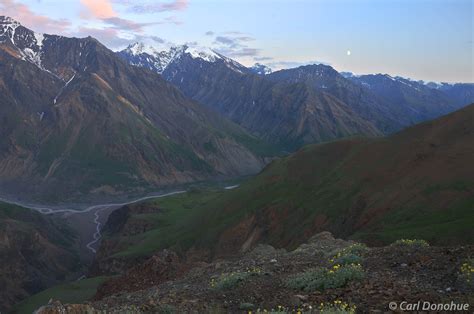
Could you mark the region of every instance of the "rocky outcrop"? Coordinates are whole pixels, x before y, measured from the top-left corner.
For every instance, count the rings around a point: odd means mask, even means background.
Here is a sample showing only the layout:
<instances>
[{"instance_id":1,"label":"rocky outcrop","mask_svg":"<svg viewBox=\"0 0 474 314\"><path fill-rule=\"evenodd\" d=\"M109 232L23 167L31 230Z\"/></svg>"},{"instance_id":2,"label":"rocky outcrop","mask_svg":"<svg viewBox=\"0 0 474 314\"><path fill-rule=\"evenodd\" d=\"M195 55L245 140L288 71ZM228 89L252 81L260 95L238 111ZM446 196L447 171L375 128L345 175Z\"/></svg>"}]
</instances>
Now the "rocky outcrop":
<instances>
[{"instance_id":1,"label":"rocky outcrop","mask_svg":"<svg viewBox=\"0 0 474 314\"><path fill-rule=\"evenodd\" d=\"M186 262L174 252L166 250L164 250L154 255L143 263L137 263L122 275L118 277L107 281L100 286L96 294L95 299L98 300L117 293L130 292L141 290L155 286L163 282L176 279L181 277L194 266Z\"/></svg>"},{"instance_id":2,"label":"rocky outcrop","mask_svg":"<svg viewBox=\"0 0 474 314\"><path fill-rule=\"evenodd\" d=\"M243 311L267 311L276 310L290 312L300 310L311 312L322 304L326 307L337 306L355 307L358 312L387 312L389 302L399 302L415 303L421 300L432 303L453 302L457 304L468 303L474 292L474 286L468 286L460 273L460 268L474 252L474 246L433 247L406 243L381 247L367 248L360 244L335 238L328 231L311 237L309 241L292 251L274 248L268 245L258 245L251 251L238 258L217 260L211 263L197 265L177 277L172 278L180 262L172 252L166 252L162 257L155 257L132 269L125 275L109 281L104 287L109 287L115 294L81 305L66 305L54 303L42 308L43 313L74 313L75 308L94 312L100 311L141 313L169 311L178 312L216 312L239 313ZM331 287L306 291L291 286L288 282L310 269L325 269L334 273L344 266L335 256L356 256L362 276ZM135 285L136 292L131 292L130 286ZM164 271L168 266L171 277ZM311 275L307 275L305 280L311 281ZM227 280L225 285L221 285L223 280ZM159 279L153 283L154 277Z\"/></svg>"}]
</instances>

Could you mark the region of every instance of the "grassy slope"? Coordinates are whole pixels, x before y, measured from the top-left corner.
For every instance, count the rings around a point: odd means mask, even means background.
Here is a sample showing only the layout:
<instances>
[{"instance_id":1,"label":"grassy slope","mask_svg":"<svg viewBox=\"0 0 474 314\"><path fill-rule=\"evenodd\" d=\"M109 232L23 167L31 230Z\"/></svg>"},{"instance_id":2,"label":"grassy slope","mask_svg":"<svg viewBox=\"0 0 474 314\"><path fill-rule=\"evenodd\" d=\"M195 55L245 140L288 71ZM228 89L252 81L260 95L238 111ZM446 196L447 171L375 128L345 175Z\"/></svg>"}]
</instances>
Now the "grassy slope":
<instances>
[{"instance_id":1,"label":"grassy slope","mask_svg":"<svg viewBox=\"0 0 474 314\"><path fill-rule=\"evenodd\" d=\"M40 288L46 287L66 279L71 274L81 271L76 243L76 234L63 222L29 209L14 205L0 202L0 257L0 286L4 287L0 295L0 307L7 310L15 303L36 292Z\"/></svg>"},{"instance_id":2,"label":"grassy slope","mask_svg":"<svg viewBox=\"0 0 474 314\"><path fill-rule=\"evenodd\" d=\"M82 303L88 300L94 296L99 285L107 279L108 277L103 276L101 277L90 278L52 287L28 298L17 305L13 308L12 313L17 313L21 314L31 313L43 305L47 304L50 299L58 300L65 304L66 303Z\"/></svg>"},{"instance_id":3,"label":"grassy slope","mask_svg":"<svg viewBox=\"0 0 474 314\"><path fill-rule=\"evenodd\" d=\"M231 191L212 191L196 192L153 201L148 205L161 209L158 213L132 219L153 219L156 224L156 229L122 241L124 250L116 255L131 256L148 254L157 249L172 247L184 249L194 246L215 247L223 233L249 217L255 217L254 225L264 230L263 240L278 246L293 247L318 231L328 230L339 236L356 238L375 243L387 243L403 237L423 238L435 244L472 243L474 236L472 227L474 223L474 169L471 162L474 156L472 123L474 115L474 106L438 120L420 125L388 138L374 139L355 138L323 144L308 146L287 158L276 160L259 175ZM241 245L246 239L236 239Z\"/></svg>"},{"instance_id":4,"label":"grassy slope","mask_svg":"<svg viewBox=\"0 0 474 314\"><path fill-rule=\"evenodd\" d=\"M122 245L127 248L115 255L118 257L128 257L148 255L159 249L171 247L187 249L193 244L198 234L201 234L206 231L195 225L195 221L199 220L206 212L209 204L217 200L224 192L214 191L209 190L199 191L196 190L188 193L169 197L146 202L148 206L161 209L155 213L139 214L132 215L131 219L136 221L145 220L154 224L155 228L147 232L133 236L124 237L121 239Z\"/></svg>"}]
</instances>

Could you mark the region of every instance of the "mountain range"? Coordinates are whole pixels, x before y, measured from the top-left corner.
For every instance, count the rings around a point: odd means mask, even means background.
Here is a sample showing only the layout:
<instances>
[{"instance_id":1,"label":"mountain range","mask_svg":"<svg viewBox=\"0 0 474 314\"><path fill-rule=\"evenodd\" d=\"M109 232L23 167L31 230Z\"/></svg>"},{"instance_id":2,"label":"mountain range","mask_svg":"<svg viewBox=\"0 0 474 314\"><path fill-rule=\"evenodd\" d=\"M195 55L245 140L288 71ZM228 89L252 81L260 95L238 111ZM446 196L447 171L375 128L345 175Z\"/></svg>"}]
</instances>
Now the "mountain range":
<instances>
[{"instance_id":1,"label":"mountain range","mask_svg":"<svg viewBox=\"0 0 474 314\"><path fill-rule=\"evenodd\" d=\"M133 188L181 183L212 178L245 175L258 172L264 164L265 144L238 126L189 98L153 71L129 65L110 50L91 37L81 39L35 33L9 18L0 17L0 117L1 123L0 158L0 176L3 189L12 192L20 190L25 194L41 195L42 200L104 191L109 194Z\"/></svg>"},{"instance_id":2,"label":"mountain range","mask_svg":"<svg viewBox=\"0 0 474 314\"><path fill-rule=\"evenodd\" d=\"M105 281L105 294L122 293L121 279L129 286L144 279L147 288L156 284L148 272L167 280L199 263L199 287L208 274L209 266L217 273L229 262L209 264L213 259L239 256L264 243L283 249L311 247L299 269L307 268L315 257L324 264L332 252L321 246L315 256L311 239L318 232L329 231L336 236L381 246L402 238L421 238L438 245L473 244L474 173L474 84L427 83L385 74L356 75L337 71L329 65L315 64L274 71L262 63L248 67L212 49L189 44L162 49L137 42L120 51L112 51L92 37L76 38L37 33L8 17L0 16L0 194L21 203L55 204L54 209L109 200L108 210L113 211L105 224L106 212L92 205L87 217L67 210L53 214L53 210L39 212L0 202L0 282L5 288L0 296L0 312L22 299L56 283L78 277L86 267L85 279L67 286L83 300L92 298L99 284ZM92 265L79 264L79 247L102 240ZM122 206L122 200L169 189L188 191ZM68 224L76 218L79 224L91 221L93 242ZM271 275L279 272L279 259L265 259ZM301 252L281 254L276 257L286 256L288 264ZM405 272L399 262L386 266ZM229 308L236 309L249 300L241 300ZM227 178L238 181L222 189ZM330 237L334 249L343 242ZM180 284L170 283L171 291L183 288ZM215 289L203 288L217 300ZM379 249L389 255L397 248ZM457 249L435 253L442 257ZM126 305L130 295L123 294Z\"/></svg>"},{"instance_id":3,"label":"mountain range","mask_svg":"<svg viewBox=\"0 0 474 314\"><path fill-rule=\"evenodd\" d=\"M399 130L404 127L454 111L472 100L472 84L432 87L404 79L382 75L345 77L329 66L318 64L273 72L262 64L249 68L208 48L184 46L176 46L164 51L137 43L115 53L90 36L82 39L35 33L9 17L0 17L0 91L2 95L0 110L1 127L0 184L4 194L13 195L18 191L38 199L54 201L63 197L82 198L87 195L110 195L150 190L154 187L218 178L226 178L257 173L271 157L296 150L307 144L328 141L349 136L378 136Z\"/></svg>"},{"instance_id":4,"label":"mountain range","mask_svg":"<svg viewBox=\"0 0 474 314\"><path fill-rule=\"evenodd\" d=\"M254 135L287 151L293 151L306 144L330 140L351 135L372 135L389 134L416 123L432 119L453 111L473 101L474 84L445 85L435 88L405 79L399 78L395 79L388 75L356 76L338 72L328 65L318 64L304 66L272 72L269 68L261 64L248 68L208 48L181 46L175 46L163 51L136 42L117 54L133 65L148 68L157 72L180 89L186 95L220 113L243 127ZM465 90L463 96L451 91L462 86Z\"/></svg>"}]
</instances>

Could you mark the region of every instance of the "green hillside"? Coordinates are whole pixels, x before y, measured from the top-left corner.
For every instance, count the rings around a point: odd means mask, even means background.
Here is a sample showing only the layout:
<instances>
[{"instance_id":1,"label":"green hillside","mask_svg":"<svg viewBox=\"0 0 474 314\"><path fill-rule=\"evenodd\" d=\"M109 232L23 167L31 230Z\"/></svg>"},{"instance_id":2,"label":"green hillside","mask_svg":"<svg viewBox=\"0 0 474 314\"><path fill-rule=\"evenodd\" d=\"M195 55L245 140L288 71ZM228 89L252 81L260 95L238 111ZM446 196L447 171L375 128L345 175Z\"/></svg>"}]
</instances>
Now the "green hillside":
<instances>
[{"instance_id":1,"label":"green hillside","mask_svg":"<svg viewBox=\"0 0 474 314\"><path fill-rule=\"evenodd\" d=\"M474 123L474 105L466 109L432 122L421 124L390 137L375 139L355 138L309 146L288 157L273 161L262 173L230 191L204 190L161 199L129 207L131 214L127 224L153 221L153 225L145 232L129 237L122 237L119 232L108 236L119 243L116 247L115 257L138 256L169 247L185 251L191 247L211 249L214 254L225 255L243 248L245 243L266 242L282 247L295 247L317 232L327 230L341 237L358 239L375 245L389 243L400 238L423 238L434 244L472 243L474 238L474 168L471 162L474 157ZM147 214L143 214L143 210L135 211L139 208L147 208Z\"/></svg>"}]
</instances>

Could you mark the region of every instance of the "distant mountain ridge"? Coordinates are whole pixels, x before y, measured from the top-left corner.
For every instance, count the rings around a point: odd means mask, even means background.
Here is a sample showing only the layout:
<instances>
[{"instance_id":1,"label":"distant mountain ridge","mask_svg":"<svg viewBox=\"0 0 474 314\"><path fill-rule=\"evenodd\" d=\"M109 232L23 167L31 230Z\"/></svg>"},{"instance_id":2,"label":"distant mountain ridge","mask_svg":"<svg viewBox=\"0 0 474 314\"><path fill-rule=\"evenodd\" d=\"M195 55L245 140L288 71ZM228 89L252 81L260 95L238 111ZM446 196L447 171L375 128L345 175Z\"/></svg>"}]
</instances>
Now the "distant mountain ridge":
<instances>
[{"instance_id":1,"label":"distant mountain ridge","mask_svg":"<svg viewBox=\"0 0 474 314\"><path fill-rule=\"evenodd\" d=\"M400 77L395 77L385 74L379 74L375 75L368 75L354 76L349 79L354 82L370 90L386 101L403 110L405 116L410 116L414 123L431 119L458 109L467 104L474 101L474 94L470 97L468 96L460 101L455 99L450 91L455 85L450 85L446 84L433 88L421 81L415 81ZM474 83L470 89L474 92Z\"/></svg>"},{"instance_id":2,"label":"distant mountain ridge","mask_svg":"<svg viewBox=\"0 0 474 314\"><path fill-rule=\"evenodd\" d=\"M361 117L345 104L327 93L314 91L303 84L284 84L267 79L268 75L262 76L238 63L220 55L215 59L210 59L202 55L187 53L182 53L165 67L161 73L164 78L175 85L186 95L222 114L251 132L255 136L278 146L287 151L291 151L309 143L331 140L337 138L354 135L377 135L381 134L371 122ZM117 53L131 64L136 64L136 57L130 48ZM149 58L143 52L140 58ZM159 58L162 53L155 53L155 57ZM143 64L137 66L149 67Z\"/></svg>"},{"instance_id":3,"label":"distant mountain ridge","mask_svg":"<svg viewBox=\"0 0 474 314\"><path fill-rule=\"evenodd\" d=\"M388 74L376 74L356 75L350 72L340 72L344 77L370 88L370 84L366 80L374 80L372 81L390 79L391 81L406 85L418 90L423 89L423 91L427 87L433 90L441 91L443 95L442 97L448 98L453 105L459 108L473 102L474 100L474 83L449 83L443 82L439 83L435 82L428 82L421 80L415 80L398 76L392 76ZM377 83L381 85L381 82Z\"/></svg>"},{"instance_id":4,"label":"distant mountain ridge","mask_svg":"<svg viewBox=\"0 0 474 314\"><path fill-rule=\"evenodd\" d=\"M407 79L384 76L367 77L354 75L346 72L340 73L329 66L321 64L303 66L271 72L269 68L261 64L248 68L209 49L200 48L201 54L194 52L174 54L173 58L168 57L177 47L160 52L155 48L139 49L142 45L136 44L117 53L123 58L133 65L146 67L156 71L190 97L231 119L257 136L290 151L298 148L305 144L330 140L350 135L366 135L389 134L416 123L435 118L458 109L474 100L470 95L469 87L464 87L468 92L450 95L446 92L423 85ZM293 104L291 109L284 107L289 103ZM373 81L373 86L369 87L368 79ZM151 51L153 58L147 53L142 51ZM352 124L344 117L351 117ZM386 85L390 88L374 88ZM275 129L278 124L281 130ZM161 65L154 68L153 64ZM235 67L228 64L238 64ZM299 112L296 116L293 112Z\"/></svg>"}]
</instances>

